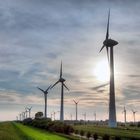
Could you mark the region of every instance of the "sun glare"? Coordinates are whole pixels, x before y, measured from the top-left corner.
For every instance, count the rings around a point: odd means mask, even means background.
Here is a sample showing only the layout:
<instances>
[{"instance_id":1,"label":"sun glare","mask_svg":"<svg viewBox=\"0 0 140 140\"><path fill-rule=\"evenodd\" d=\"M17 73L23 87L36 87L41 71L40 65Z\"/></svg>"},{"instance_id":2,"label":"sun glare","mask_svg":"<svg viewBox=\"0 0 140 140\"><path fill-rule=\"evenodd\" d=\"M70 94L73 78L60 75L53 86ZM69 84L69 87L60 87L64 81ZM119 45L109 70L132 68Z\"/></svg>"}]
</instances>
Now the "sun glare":
<instances>
[{"instance_id":1,"label":"sun glare","mask_svg":"<svg viewBox=\"0 0 140 140\"><path fill-rule=\"evenodd\" d=\"M98 80L102 82L106 82L109 81L109 75L110 75L108 62L104 60L103 60L99 62L98 62L94 69L93 68L93 73L94 75L97 79Z\"/></svg>"}]
</instances>

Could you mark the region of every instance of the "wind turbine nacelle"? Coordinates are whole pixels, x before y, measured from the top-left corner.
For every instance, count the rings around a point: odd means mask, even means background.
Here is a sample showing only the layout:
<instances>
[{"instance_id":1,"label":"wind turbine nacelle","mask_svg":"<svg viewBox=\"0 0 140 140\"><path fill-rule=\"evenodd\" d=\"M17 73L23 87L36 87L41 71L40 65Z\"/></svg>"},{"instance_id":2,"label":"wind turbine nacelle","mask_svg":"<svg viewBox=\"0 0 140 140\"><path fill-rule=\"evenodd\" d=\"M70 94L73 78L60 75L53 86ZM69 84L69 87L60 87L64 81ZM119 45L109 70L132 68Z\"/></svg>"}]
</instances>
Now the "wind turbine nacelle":
<instances>
[{"instance_id":1,"label":"wind turbine nacelle","mask_svg":"<svg viewBox=\"0 0 140 140\"><path fill-rule=\"evenodd\" d=\"M103 44L108 47L112 47L118 44L118 42L114 40L110 39L108 39L104 41Z\"/></svg>"},{"instance_id":2,"label":"wind turbine nacelle","mask_svg":"<svg viewBox=\"0 0 140 140\"><path fill-rule=\"evenodd\" d=\"M61 82L65 82L65 79L61 78L58 80Z\"/></svg>"}]
</instances>

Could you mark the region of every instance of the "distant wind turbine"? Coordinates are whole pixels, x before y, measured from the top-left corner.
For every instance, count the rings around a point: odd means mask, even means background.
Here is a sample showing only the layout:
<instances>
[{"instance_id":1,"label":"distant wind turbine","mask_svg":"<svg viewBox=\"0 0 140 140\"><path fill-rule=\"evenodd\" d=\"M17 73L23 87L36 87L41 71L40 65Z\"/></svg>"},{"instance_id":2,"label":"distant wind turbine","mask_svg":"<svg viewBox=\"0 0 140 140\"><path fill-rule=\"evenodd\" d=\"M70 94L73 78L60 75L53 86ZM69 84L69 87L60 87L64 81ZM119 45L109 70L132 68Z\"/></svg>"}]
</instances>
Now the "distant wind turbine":
<instances>
[{"instance_id":1,"label":"distant wind turbine","mask_svg":"<svg viewBox=\"0 0 140 140\"><path fill-rule=\"evenodd\" d=\"M83 115L85 123L86 123L86 113L83 114Z\"/></svg>"},{"instance_id":2,"label":"distant wind turbine","mask_svg":"<svg viewBox=\"0 0 140 140\"><path fill-rule=\"evenodd\" d=\"M25 112L22 112L22 120L26 119L25 118Z\"/></svg>"},{"instance_id":3,"label":"distant wind turbine","mask_svg":"<svg viewBox=\"0 0 140 140\"><path fill-rule=\"evenodd\" d=\"M76 115L76 122L78 118L77 119L78 115L77 117L78 112L78 108L77 108L79 101L77 101L73 100L76 106L76 113L75 111Z\"/></svg>"},{"instance_id":4,"label":"distant wind turbine","mask_svg":"<svg viewBox=\"0 0 140 140\"><path fill-rule=\"evenodd\" d=\"M27 110L28 108L29 115L29 119L31 116L31 111L32 107L26 107Z\"/></svg>"},{"instance_id":5,"label":"distant wind turbine","mask_svg":"<svg viewBox=\"0 0 140 140\"><path fill-rule=\"evenodd\" d=\"M138 111L134 111L132 108L132 110L134 120L134 125L136 121L135 119L135 115L137 112Z\"/></svg>"},{"instance_id":6,"label":"distant wind turbine","mask_svg":"<svg viewBox=\"0 0 140 140\"><path fill-rule=\"evenodd\" d=\"M28 111L26 107L25 109L25 117L26 119L28 117L28 113L27 115Z\"/></svg>"},{"instance_id":7,"label":"distant wind turbine","mask_svg":"<svg viewBox=\"0 0 140 140\"><path fill-rule=\"evenodd\" d=\"M124 111L123 109L124 117L124 121L126 127L126 109L124 105Z\"/></svg>"},{"instance_id":8,"label":"distant wind turbine","mask_svg":"<svg viewBox=\"0 0 140 140\"><path fill-rule=\"evenodd\" d=\"M100 48L100 53L106 46L108 60L110 64L110 86L109 101L109 127L117 127L116 117L116 113L115 98L115 91L114 76L114 60L113 51L113 47L118 44L118 42L114 40L110 39L109 38L109 25L110 15L110 11L109 9L108 15L108 19L107 28L106 37L103 43L103 45L101 49ZM109 57L109 50L110 52L110 60Z\"/></svg>"},{"instance_id":9,"label":"distant wind turbine","mask_svg":"<svg viewBox=\"0 0 140 140\"><path fill-rule=\"evenodd\" d=\"M22 114L20 112L19 117L20 122L22 118Z\"/></svg>"},{"instance_id":10,"label":"distant wind turbine","mask_svg":"<svg viewBox=\"0 0 140 140\"><path fill-rule=\"evenodd\" d=\"M45 90L44 90L38 87L36 87L44 93L45 103L45 111L44 109L45 118L47 118L47 97L48 91L51 87L51 85Z\"/></svg>"},{"instance_id":11,"label":"distant wind turbine","mask_svg":"<svg viewBox=\"0 0 140 140\"><path fill-rule=\"evenodd\" d=\"M60 113L60 121L63 121L64 119L64 96L63 87L64 87L68 90L69 90L68 87L63 83L66 81L63 77L62 79L62 63L61 61L60 73L60 77L58 81L50 88L52 88L59 83L61 83L61 100Z\"/></svg>"},{"instance_id":12,"label":"distant wind turbine","mask_svg":"<svg viewBox=\"0 0 140 140\"><path fill-rule=\"evenodd\" d=\"M94 114L94 119L96 123L96 111Z\"/></svg>"},{"instance_id":13,"label":"distant wind turbine","mask_svg":"<svg viewBox=\"0 0 140 140\"><path fill-rule=\"evenodd\" d=\"M72 114L70 114L70 118L72 122Z\"/></svg>"}]
</instances>

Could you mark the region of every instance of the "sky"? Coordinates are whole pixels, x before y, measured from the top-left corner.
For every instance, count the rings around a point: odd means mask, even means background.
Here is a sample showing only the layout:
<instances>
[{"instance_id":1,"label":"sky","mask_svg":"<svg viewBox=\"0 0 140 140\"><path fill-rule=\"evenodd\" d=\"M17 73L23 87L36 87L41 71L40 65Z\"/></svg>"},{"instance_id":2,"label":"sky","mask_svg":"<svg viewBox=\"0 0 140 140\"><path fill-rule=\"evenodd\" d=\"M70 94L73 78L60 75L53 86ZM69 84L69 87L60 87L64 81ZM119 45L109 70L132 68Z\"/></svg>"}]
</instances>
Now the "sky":
<instances>
[{"instance_id":1,"label":"sky","mask_svg":"<svg viewBox=\"0 0 140 140\"><path fill-rule=\"evenodd\" d=\"M7 120L14 120L20 113L24 111L26 106L32 106L32 117L34 117L34 113L40 111L44 112L44 95L35 87L39 87L45 90L50 84L54 84L59 79L60 66L61 60L63 63L63 76L66 80L65 84L66 84L70 91L64 90L64 105L65 119L70 119L70 115L72 114L72 119L75 119L75 106L73 99L77 101L79 100L78 109L78 119L83 119L83 114L87 113L87 120L94 120L94 114L96 111L97 120L104 120L108 119L108 101L109 97L108 72L108 65L106 53L104 49L100 54L99 51L105 39L108 9L111 8L110 27L110 33L109 37L118 41L118 45L114 47L115 79L116 109L118 121L124 121L123 113L123 107L126 106L128 121L133 121L132 109L138 111L136 114L136 121L140 121L140 62L139 64L140 56L140 0L119 0L115 1L107 0L50 0L0 0L0 121ZM56 112L56 119L59 119L60 103L60 84L49 91L48 98L48 116L55 111Z\"/></svg>"}]
</instances>

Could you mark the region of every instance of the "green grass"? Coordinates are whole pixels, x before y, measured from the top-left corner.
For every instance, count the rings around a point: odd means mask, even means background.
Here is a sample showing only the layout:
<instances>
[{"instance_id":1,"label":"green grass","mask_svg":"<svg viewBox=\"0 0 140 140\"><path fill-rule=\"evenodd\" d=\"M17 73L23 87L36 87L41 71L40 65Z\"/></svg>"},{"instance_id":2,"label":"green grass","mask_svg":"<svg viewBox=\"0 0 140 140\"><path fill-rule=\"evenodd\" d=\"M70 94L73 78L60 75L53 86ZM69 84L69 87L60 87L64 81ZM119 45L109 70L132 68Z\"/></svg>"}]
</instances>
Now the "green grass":
<instances>
[{"instance_id":1,"label":"green grass","mask_svg":"<svg viewBox=\"0 0 140 140\"><path fill-rule=\"evenodd\" d=\"M86 132L90 131L93 135L95 132L100 135L103 136L105 134L107 134L111 136L119 136L123 138L136 138L140 139L140 130L138 129L131 129L129 128L128 130L123 128L110 128L102 126L86 125L76 125L75 124L74 129L80 130L84 130Z\"/></svg>"},{"instance_id":2,"label":"green grass","mask_svg":"<svg viewBox=\"0 0 140 140\"><path fill-rule=\"evenodd\" d=\"M7 122L2 122L4 123L0 123L0 140L70 140L70 139L53 133L47 132L46 131L31 127L23 125L19 123Z\"/></svg>"},{"instance_id":3,"label":"green grass","mask_svg":"<svg viewBox=\"0 0 140 140\"><path fill-rule=\"evenodd\" d=\"M7 122L2 122L4 123L0 123L0 140L21 140L19 135L17 134L16 130L12 124L13 123Z\"/></svg>"},{"instance_id":4,"label":"green grass","mask_svg":"<svg viewBox=\"0 0 140 140\"><path fill-rule=\"evenodd\" d=\"M31 127L16 123L13 124L16 126L21 132L22 130L22 134L23 133L29 137L35 140L69 140L67 138L59 136L55 134L45 131L35 128Z\"/></svg>"}]
</instances>

